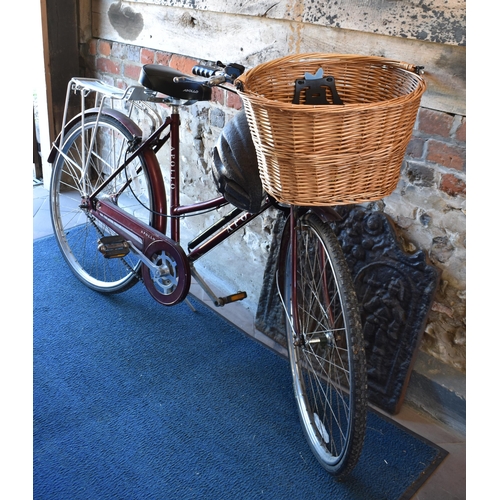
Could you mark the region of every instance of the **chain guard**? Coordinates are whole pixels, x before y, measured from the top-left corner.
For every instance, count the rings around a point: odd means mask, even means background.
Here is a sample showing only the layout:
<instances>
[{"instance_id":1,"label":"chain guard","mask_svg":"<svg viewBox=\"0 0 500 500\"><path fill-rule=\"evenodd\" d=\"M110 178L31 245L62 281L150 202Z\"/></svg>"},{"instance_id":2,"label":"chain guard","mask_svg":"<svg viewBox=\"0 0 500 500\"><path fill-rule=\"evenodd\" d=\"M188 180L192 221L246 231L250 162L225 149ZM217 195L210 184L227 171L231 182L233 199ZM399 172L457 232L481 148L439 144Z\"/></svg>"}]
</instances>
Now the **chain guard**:
<instances>
[{"instance_id":1,"label":"chain guard","mask_svg":"<svg viewBox=\"0 0 500 500\"><path fill-rule=\"evenodd\" d=\"M181 247L176 244L170 244L166 241L160 240L156 240L149 245L143 254L154 264L160 268L156 273L150 269L143 263L142 266L142 275L145 286L152 297L158 302L163 305L173 305L177 304L185 299L189 291L191 282L191 275L189 263L185 254Z\"/></svg>"}]
</instances>

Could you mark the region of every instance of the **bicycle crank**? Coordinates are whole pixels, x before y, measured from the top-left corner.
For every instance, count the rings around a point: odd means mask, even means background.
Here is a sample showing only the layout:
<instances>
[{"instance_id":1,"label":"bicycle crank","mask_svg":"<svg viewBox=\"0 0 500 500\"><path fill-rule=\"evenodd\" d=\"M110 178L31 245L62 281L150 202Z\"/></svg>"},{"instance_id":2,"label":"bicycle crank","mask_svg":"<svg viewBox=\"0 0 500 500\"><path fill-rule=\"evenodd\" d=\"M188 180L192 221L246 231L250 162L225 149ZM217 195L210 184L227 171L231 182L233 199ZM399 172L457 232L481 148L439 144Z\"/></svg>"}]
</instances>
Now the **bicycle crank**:
<instances>
[{"instance_id":1,"label":"bicycle crank","mask_svg":"<svg viewBox=\"0 0 500 500\"><path fill-rule=\"evenodd\" d=\"M189 292L191 277L189 266L186 256L176 245L171 245L168 241L158 240L150 244L144 253L149 262L142 265L142 275L144 283L148 291L155 300L164 305L174 305L184 300Z\"/></svg>"},{"instance_id":2,"label":"bicycle crank","mask_svg":"<svg viewBox=\"0 0 500 500\"><path fill-rule=\"evenodd\" d=\"M240 301L246 298L247 296L246 292L242 291L235 293L225 297L220 297L214 293L214 292L201 276L196 270L193 263L191 265L191 274L195 279L200 286L204 291L211 299L215 306L220 307L233 302Z\"/></svg>"},{"instance_id":3,"label":"bicycle crank","mask_svg":"<svg viewBox=\"0 0 500 500\"><path fill-rule=\"evenodd\" d=\"M174 305L184 300L189 292L191 281L191 275L189 263L186 255L180 245L156 229L140 221L124 210L106 199L101 199L94 202L90 200L85 200L85 207L93 216L115 232L117 236L100 238L99 249L104 256L108 258L121 257L132 251L141 261L142 278L147 289L153 298L163 305Z\"/></svg>"}]
</instances>

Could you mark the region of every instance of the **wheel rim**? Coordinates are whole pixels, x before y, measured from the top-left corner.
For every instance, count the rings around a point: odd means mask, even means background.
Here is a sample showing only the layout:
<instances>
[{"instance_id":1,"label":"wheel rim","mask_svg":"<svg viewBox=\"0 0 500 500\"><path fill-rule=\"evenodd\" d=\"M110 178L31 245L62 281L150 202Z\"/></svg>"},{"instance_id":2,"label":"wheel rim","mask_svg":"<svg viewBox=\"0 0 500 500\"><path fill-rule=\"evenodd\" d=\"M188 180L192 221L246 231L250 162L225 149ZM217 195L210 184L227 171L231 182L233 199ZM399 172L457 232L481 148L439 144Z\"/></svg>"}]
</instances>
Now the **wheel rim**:
<instances>
[{"instance_id":1,"label":"wheel rim","mask_svg":"<svg viewBox=\"0 0 500 500\"><path fill-rule=\"evenodd\" d=\"M298 318L293 318L299 327L296 333L288 324L289 350L295 393L303 428L313 451L323 466L330 470L342 462L349 450L352 421L352 368L349 355L350 342L343 319L344 315L344 307L342 297L328 252L314 228L303 224L297 233L301 250L298 260L297 297ZM288 309L291 313L291 282L286 285ZM290 267L290 254L287 260Z\"/></svg>"}]
</instances>

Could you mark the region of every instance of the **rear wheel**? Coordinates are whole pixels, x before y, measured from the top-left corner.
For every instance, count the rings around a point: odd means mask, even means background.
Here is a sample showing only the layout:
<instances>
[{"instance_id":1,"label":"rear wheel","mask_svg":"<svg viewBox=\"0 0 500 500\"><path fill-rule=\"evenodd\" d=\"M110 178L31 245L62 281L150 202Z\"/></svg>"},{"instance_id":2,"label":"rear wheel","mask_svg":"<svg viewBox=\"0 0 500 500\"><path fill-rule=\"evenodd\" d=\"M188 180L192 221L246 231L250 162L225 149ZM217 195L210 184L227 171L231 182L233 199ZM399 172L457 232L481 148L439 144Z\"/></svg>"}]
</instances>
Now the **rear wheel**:
<instances>
[{"instance_id":1,"label":"rear wheel","mask_svg":"<svg viewBox=\"0 0 500 500\"><path fill-rule=\"evenodd\" d=\"M103 114L96 126L97 114L92 113L76 124L65 133L64 141L54 162L50 188L50 205L52 222L56 238L65 260L78 279L94 290L106 293L117 293L128 289L140 279L141 263L132 253L122 257L107 258L97 249L105 237L116 236L114 232L90 214L82 202L108 179L124 161L136 138L120 121L113 117ZM152 215L150 210L153 206L150 181L143 156L139 156L104 188L98 197L105 197L148 224L152 223Z\"/></svg>"},{"instance_id":2,"label":"rear wheel","mask_svg":"<svg viewBox=\"0 0 500 500\"><path fill-rule=\"evenodd\" d=\"M287 339L295 396L303 429L307 440L317 459L326 470L338 478L346 476L356 465L363 446L366 424L366 368L361 325L356 296L343 255L331 228L313 214L306 214L299 219L296 227L297 249L296 294L292 294L293 281L292 250L289 242L287 252L284 297L287 316Z\"/></svg>"}]
</instances>

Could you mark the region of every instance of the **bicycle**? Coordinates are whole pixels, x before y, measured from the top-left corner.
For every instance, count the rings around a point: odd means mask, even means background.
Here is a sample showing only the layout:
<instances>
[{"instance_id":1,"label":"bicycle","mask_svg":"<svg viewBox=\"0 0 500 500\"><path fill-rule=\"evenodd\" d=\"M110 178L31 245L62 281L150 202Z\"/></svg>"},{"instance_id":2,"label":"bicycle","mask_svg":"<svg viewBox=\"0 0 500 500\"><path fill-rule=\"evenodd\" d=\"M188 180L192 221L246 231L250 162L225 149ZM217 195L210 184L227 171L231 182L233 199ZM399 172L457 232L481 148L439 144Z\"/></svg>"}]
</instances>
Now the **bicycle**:
<instances>
[{"instance_id":1,"label":"bicycle","mask_svg":"<svg viewBox=\"0 0 500 500\"><path fill-rule=\"evenodd\" d=\"M282 240L276 279L286 317L286 331L294 391L301 424L309 446L321 465L336 478L344 478L357 464L363 446L366 423L366 367L361 325L356 296L344 257L330 225L337 217L334 208L285 205L267 194L258 210L252 212L236 207L198 235L184 249L180 243L180 219L230 205L224 195L186 205L180 203L179 108L209 99L215 85L233 92L235 82L245 69L239 65L195 66L192 77L168 67L149 65L143 67L139 83L123 90L96 79L74 78L68 84L62 131L53 146L49 159L53 166L50 188L50 207L55 236L64 258L78 279L97 292L112 294L125 291L141 280L152 297L161 304L171 306L187 300L192 276L219 307L245 298L245 291L218 298L194 266L197 260L272 206L284 211L288 217ZM165 186L157 154L168 142L170 146L170 186ZM130 116L133 108L154 119L152 131L146 138ZM69 99L74 94L80 97L81 111L68 120ZM163 120L154 110L155 102L166 106L171 110ZM130 107L129 114L114 108L118 101ZM87 109L87 100L95 94L95 105Z\"/></svg>"}]
</instances>

